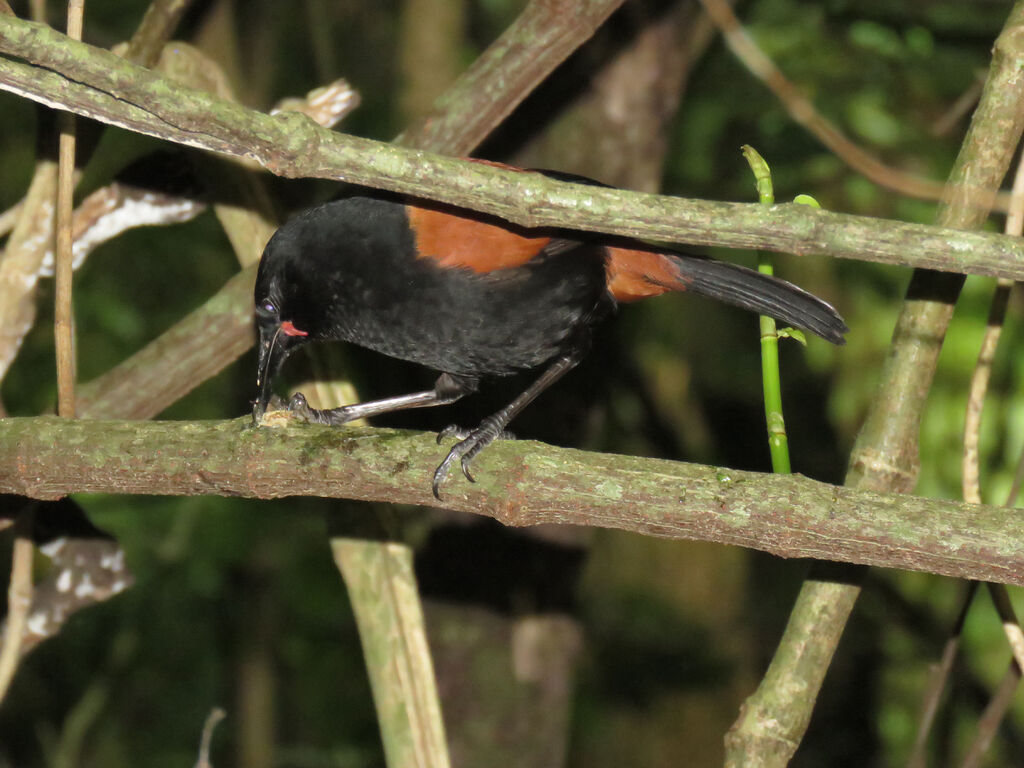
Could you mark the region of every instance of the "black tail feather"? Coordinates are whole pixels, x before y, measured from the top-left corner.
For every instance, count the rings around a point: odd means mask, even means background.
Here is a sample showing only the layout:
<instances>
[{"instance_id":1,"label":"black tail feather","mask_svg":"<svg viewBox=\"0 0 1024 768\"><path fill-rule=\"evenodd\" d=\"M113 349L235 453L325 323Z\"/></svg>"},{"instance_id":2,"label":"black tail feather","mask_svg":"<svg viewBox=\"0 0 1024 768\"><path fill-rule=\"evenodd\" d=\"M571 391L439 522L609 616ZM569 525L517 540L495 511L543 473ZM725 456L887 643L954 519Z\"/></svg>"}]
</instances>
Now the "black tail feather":
<instances>
[{"instance_id":1,"label":"black tail feather","mask_svg":"<svg viewBox=\"0 0 1024 768\"><path fill-rule=\"evenodd\" d=\"M761 314L769 315L783 322L811 332L837 345L845 344L844 334L849 330L842 318L832 306L808 292L789 282L739 265L687 254L674 253L672 259L676 262L687 291L706 296Z\"/></svg>"}]
</instances>

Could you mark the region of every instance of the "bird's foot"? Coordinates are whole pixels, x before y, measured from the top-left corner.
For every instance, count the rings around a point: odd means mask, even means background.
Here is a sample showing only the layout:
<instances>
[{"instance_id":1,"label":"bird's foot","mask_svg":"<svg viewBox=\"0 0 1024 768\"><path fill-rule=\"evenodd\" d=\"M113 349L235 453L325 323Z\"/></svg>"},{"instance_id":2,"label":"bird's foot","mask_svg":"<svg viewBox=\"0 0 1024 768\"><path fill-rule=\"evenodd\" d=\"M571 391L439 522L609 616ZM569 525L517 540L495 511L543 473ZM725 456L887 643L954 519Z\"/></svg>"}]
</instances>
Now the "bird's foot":
<instances>
[{"instance_id":1,"label":"bird's foot","mask_svg":"<svg viewBox=\"0 0 1024 768\"><path fill-rule=\"evenodd\" d=\"M469 469L470 463L479 453L496 439L514 439L512 433L505 431L501 422L493 417L488 417L476 429L468 430L451 424L438 434L437 440L439 444L444 439L455 436L459 441L451 449L444 460L435 471L432 486L434 497L440 500L439 490L441 485L450 473L457 460L465 477L471 482L476 482Z\"/></svg>"},{"instance_id":2,"label":"bird's foot","mask_svg":"<svg viewBox=\"0 0 1024 768\"><path fill-rule=\"evenodd\" d=\"M305 397L301 392L296 392L290 399L287 406L288 411L295 417L311 423L324 423L320 417L321 411L310 407Z\"/></svg>"},{"instance_id":3,"label":"bird's foot","mask_svg":"<svg viewBox=\"0 0 1024 768\"><path fill-rule=\"evenodd\" d=\"M322 410L313 408L309 405L304 395L300 392L293 395L287 405L287 410L295 417L311 423L335 426L341 425L359 417L352 413L350 408L344 406L332 409L326 409Z\"/></svg>"}]
</instances>

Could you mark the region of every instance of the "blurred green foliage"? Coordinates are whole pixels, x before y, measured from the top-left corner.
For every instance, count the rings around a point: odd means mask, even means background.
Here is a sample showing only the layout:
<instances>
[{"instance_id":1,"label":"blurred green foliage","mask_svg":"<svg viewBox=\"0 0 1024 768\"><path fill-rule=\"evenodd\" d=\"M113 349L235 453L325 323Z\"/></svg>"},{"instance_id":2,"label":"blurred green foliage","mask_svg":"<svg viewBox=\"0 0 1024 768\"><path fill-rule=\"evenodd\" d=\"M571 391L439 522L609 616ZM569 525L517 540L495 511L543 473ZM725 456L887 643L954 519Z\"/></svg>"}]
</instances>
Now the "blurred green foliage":
<instances>
[{"instance_id":1,"label":"blurred green foliage","mask_svg":"<svg viewBox=\"0 0 1024 768\"><path fill-rule=\"evenodd\" d=\"M325 539L324 515L366 515L365 507L303 499L268 503L235 500L89 497L79 500L97 523L121 539L138 582L127 594L73 619L60 636L37 649L23 667L0 713L0 766L179 765L193 763L202 721L211 707L224 704L230 713L215 737L214 764L230 765L247 652L271 670L277 764L284 766L374 766L383 762L352 616ZM571 765L711 765L721 761L721 736L769 659L804 566L727 548L596 532L577 606L588 639L574 708ZM962 117L946 135L935 135L934 125L984 71L1008 3L892 0L751 0L737 9L757 42L830 120L891 165L936 180L947 175L967 124ZM516 434L585 447L766 470L755 318L677 295L627 308L599 335L592 358L517 423ZM398 132L396 48L401 2L211 0L195 3L179 34L225 60L241 101L260 108L343 75L360 90L364 102L343 129L385 140ZM779 200L808 192L830 210L929 222L935 204L901 198L855 174L795 124L767 90L716 40L692 73L672 134L664 187L669 194L743 201L756 199L739 146L749 142L770 162ZM796 765L899 765L912 743L924 679L953 617L963 585L927 574L878 573L853 618ZM836 303L852 328L846 347L783 345L783 386L794 469L821 479L841 481L847 453L876 385L909 271L865 263L780 256L775 271ZM236 269L234 256L212 213L185 225L131 232L97 250L75 278L80 377L91 380L155 337L215 292ZM993 281L970 278L946 343L922 428L920 494L957 499L965 395L985 322ZM940 720L933 765L955 763L1010 656L987 595L980 594L967 622L964 658ZM995 369L982 431L982 480L986 501L1004 502L1024 440L1024 356L1011 354L1019 340L1020 304L1014 300ZM38 321L0 391L10 414L33 414L53 408L52 286L41 283ZM35 107L6 94L0 96L0 206L19 200L31 175L35 146ZM254 363L251 353L167 411L168 418L227 418L244 413L252 396ZM143 0L88 0L85 39L105 46L127 38L148 4ZM470 24L459 54L468 63L519 12L520 0L467 2ZM98 185L153 144L110 128L87 172L85 188ZM329 184L267 179L283 215L333 193ZM1024 705L1018 704L992 749L989 765L1009 764L1024 741ZM397 389L389 369L373 359L355 379ZM717 254L750 263L751 254Z\"/></svg>"}]
</instances>

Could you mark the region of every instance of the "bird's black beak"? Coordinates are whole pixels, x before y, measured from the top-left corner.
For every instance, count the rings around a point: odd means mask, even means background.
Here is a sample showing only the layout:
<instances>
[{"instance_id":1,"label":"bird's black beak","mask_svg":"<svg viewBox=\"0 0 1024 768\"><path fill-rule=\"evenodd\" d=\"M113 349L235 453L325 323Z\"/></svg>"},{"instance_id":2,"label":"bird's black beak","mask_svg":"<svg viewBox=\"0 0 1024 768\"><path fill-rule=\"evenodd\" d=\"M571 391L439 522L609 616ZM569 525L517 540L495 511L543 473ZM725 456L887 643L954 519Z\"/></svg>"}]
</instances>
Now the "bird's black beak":
<instances>
[{"instance_id":1,"label":"bird's black beak","mask_svg":"<svg viewBox=\"0 0 1024 768\"><path fill-rule=\"evenodd\" d=\"M296 337L284 333L280 322L259 322L257 381L257 396L253 411L253 424L259 425L267 409L272 393L271 383L285 359L295 346Z\"/></svg>"}]
</instances>

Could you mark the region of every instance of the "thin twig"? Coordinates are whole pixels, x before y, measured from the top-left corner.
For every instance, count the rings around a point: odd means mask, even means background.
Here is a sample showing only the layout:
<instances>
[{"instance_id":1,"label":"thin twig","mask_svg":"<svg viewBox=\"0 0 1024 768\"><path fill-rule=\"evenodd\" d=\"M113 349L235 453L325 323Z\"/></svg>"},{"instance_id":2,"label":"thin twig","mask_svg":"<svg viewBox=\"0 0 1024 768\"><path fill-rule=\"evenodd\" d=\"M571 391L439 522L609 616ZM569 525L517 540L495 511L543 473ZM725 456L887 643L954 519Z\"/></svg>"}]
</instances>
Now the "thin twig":
<instances>
[{"instance_id":1,"label":"thin twig","mask_svg":"<svg viewBox=\"0 0 1024 768\"><path fill-rule=\"evenodd\" d=\"M1021 490L1024 485L1024 449L1022 449L1017 465L1011 487L1008 496L1007 506L1015 506Z\"/></svg>"},{"instance_id":2,"label":"thin twig","mask_svg":"<svg viewBox=\"0 0 1024 768\"><path fill-rule=\"evenodd\" d=\"M937 181L912 175L890 167L851 140L816 109L814 105L757 45L751 35L746 31L726 0L700 0L708 14L719 28L729 47L748 70L771 90L789 112L791 118L806 129L853 169L879 185L911 197L930 200L941 200L947 185ZM1000 196L995 207L1005 211L1008 201L1004 196Z\"/></svg>"},{"instance_id":3,"label":"thin twig","mask_svg":"<svg viewBox=\"0 0 1024 768\"><path fill-rule=\"evenodd\" d=\"M994 360L1005 319L1009 298L1014 282L1006 279L999 279L991 301L988 319L969 387L965 418L962 458L962 489L964 500L973 503L981 503L980 472L980 436L981 420ZM1023 180L1024 175L1017 174Z\"/></svg>"},{"instance_id":4,"label":"thin twig","mask_svg":"<svg viewBox=\"0 0 1024 768\"><path fill-rule=\"evenodd\" d=\"M139 26L129 42L125 55L127 59L148 68L155 65L166 42L170 39L180 20L193 0L153 0L146 12Z\"/></svg>"},{"instance_id":5,"label":"thin twig","mask_svg":"<svg viewBox=\"0 0 1024 768\"><path fill-rule=\"evenodd\" d=\"M957 98L944 115L935 121L931 128L932 134L938 138L950 132L957 123L967 115L977 102L980 97L984 81L983 77L979 76L975 78L963 93Z\"/></svg>"},{"instance_id":6,"label":"thin twig","mask_svg":"<svg viewBox=\"0 0 1024 768\"><path fill-rule=\"evenodd\" d=\"M8 592L8 612L4 628L2 644L0 648L0 703L4 699L14 675L21 656L21 649L33 596L32 569L34 550L32 535L35 504L29 504L21 512L15 525L15 539L13 548L11 577Z\"/></svg>"},{"instance_id":7,"label":"thin twig","mask_svg":"<svg viewBox=\"0 0 1024 768\"><path fill-rule=\"evenodd\" d=\"M219 707L215 707L211 711L204 722L199 750L195 768L212 768L212 764L210 760L210 753L213 734L216 727L226 716L226 711Z\"/></svg>"},{"instance_id":8,"label":"thin twig","mask_svg":"<svg viewBox=\"0 0 1024 768\"><path fill-rule=\"evenodd\" d=\"M1007 280L999 279L991 301L988 319L969 387L965 418L962 459L962 489L964 500L973 503L981 503L980 472L980 431L982 414L997 348L1005 319L1009 296L1014 282Z\"/></svg>"},{"instance_id":9,"label":"thin twig","mask_svg":"<svg viewBox=\"0 0 1024 768\"><path fill-rule=\"evenodd\" d=\"M1015 660L1011 662L995 693L978 723L978 730L974 740L970 746L962 764L962 768L977 768L982 764L982 760L990 745L1000 724L1013 701L1014 694L1021 679L1021 669Z\"/></svg>"},{"instance_id":10,"label":"thin twig","mask_svg":"<svg viewBox=\"0 0 1024 768\"><path fill-rule=\"evenodd\" d=\"M56 214L57 218L55 260L55 331L58 395L58 415L72 418L75 414L75 373L72 294L73 259L72 254L73 235L72 228L76 135L75 116L62 112L59 146ZM84 0L70 0L68 6L67 34L72 39L81 40L84 14Z\"/></svg>"},{"instance_id":11,"label":"thin twig","mask_svg":"<svg viewBox=\"0 0 1024 768\"><path fill-rule=\"evenodd\" d=\"M1000 584L988 584L989 591L998 613L1014 657L1019 666L1024 670L1024 632L1016 615L1005 586Z\"/></svg>"},{"instance_id":12,"label":"thin twig","mask_svg":"<svg viewBox=\"0 0 1024 768\"><path fill-rule=\"evenodd\" d=\"M331 546L336 565L343 575L355 612L379 720L388 765L424 768L447 768L450 764L433 665L426 636L424 615L413 570L413 551L409 545L399 542L384 542L347 536L331 536Z\"/></svg>"},{"instance_id":13,"label":"thin twig","mask_svg":"<svg viewBox=\"0 0 1024 768\"><path fill-rule=\"evenodd\" d=\"M56 163L49 159L39 159L36 164L33 176L20 209L20 214L0 259L0 381L4 378L15 358L23 340L34 324L36 313L35 291L41 263L48 244L53 242L53 204L56 192L57 174Z\"/></svg>"},{"instance_id":14,"label":"thin twig","mask_svg":"<svg viewBox=\"0 0 1024 768\"><path fill-rule=\"evenodd\" d=\"M990 306L988 320L970 385L965 420L962 463L962 489L965 502L981 503L979 452L981 416L991 374L992 366L1005 320L1009 297L1013 285L1012 281L1000 279ZM1017 167L1010 198L1010 206L1004 229L1006 235L1020 237L1024 231L1024 160L1020 160Z\"/></svg>"},{"instance_id":15,"label":"thin twig","mask_svg":"<svg viewBox=\"0 0 1024 768\"><path fill-rule=\"evenodd\" d=\"M940 701L959 651L960 641L967 614L978 587L978 581L971 580L966 583L965 590L958 613L951 627L938 664L934 666L930 675L923 700L915 742L906 768L923 768L927 765L926 754L929 735L935 719Z\"/></svg>"}]
</instances>

